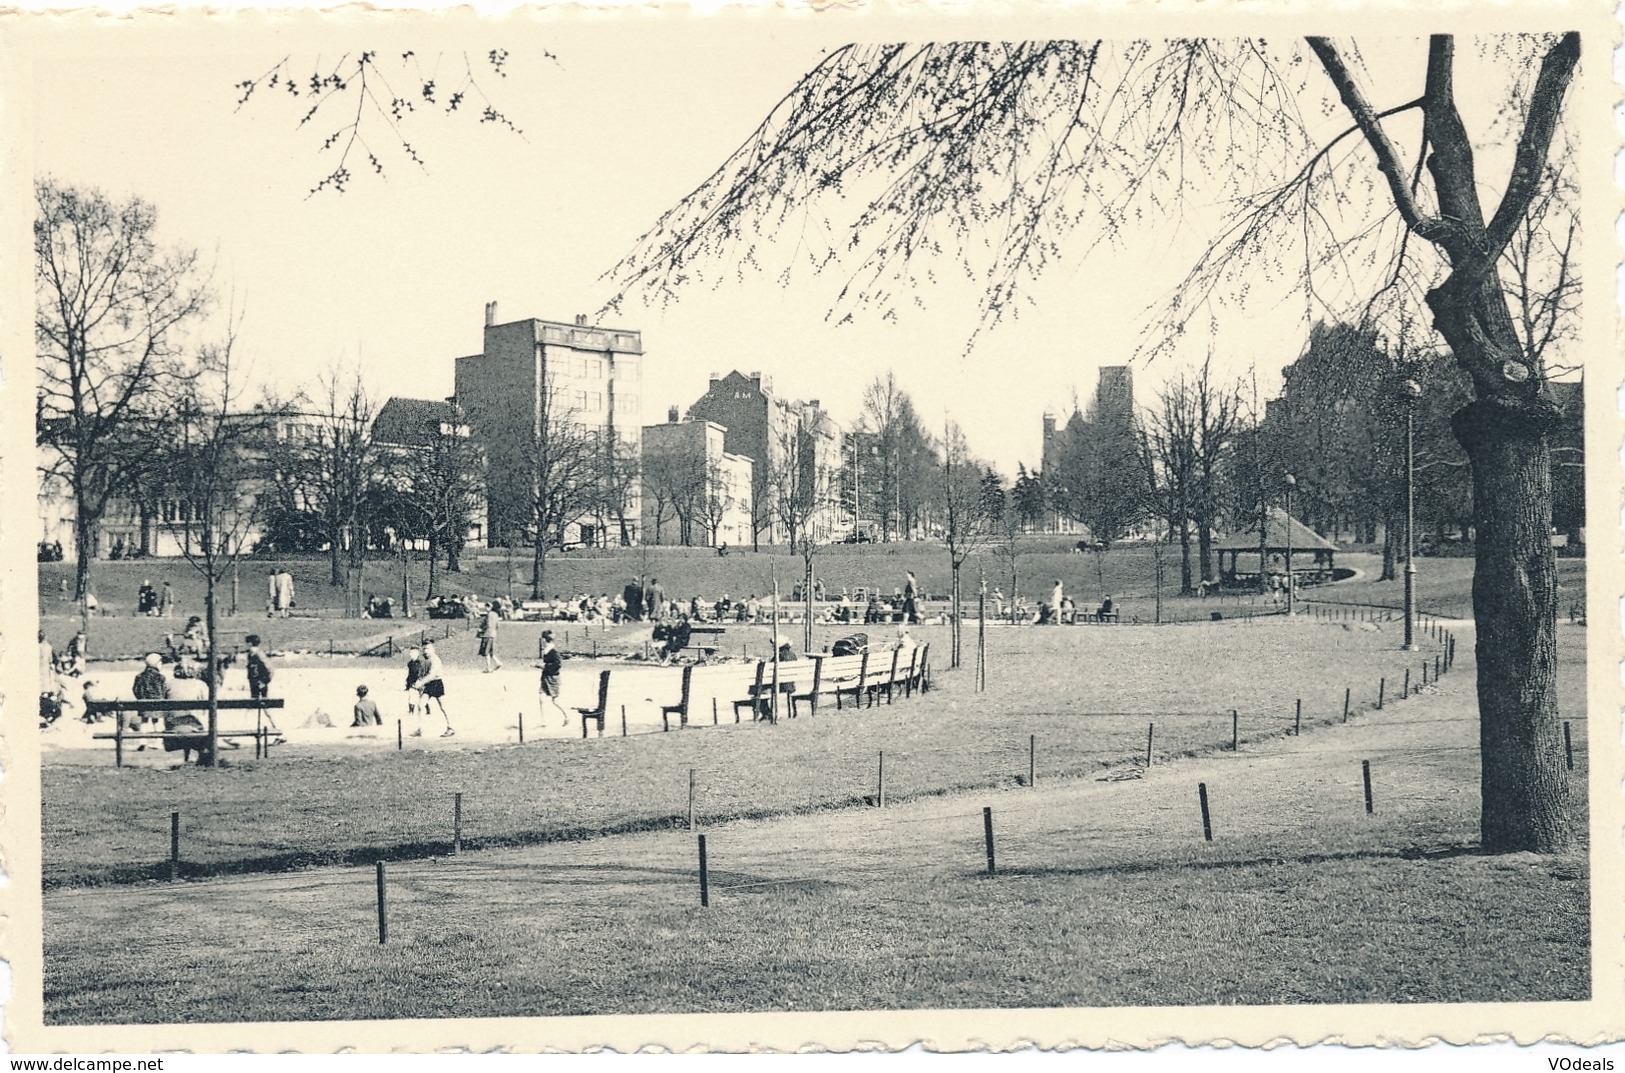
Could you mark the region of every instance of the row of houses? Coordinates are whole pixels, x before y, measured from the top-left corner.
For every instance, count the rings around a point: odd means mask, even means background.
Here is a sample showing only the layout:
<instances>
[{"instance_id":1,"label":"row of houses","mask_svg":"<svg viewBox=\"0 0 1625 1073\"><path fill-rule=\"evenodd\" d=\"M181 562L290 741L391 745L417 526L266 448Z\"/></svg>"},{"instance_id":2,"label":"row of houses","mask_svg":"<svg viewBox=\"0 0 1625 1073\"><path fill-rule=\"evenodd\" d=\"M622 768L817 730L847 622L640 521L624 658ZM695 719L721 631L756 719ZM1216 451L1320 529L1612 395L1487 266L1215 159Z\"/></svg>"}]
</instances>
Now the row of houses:
<instances>
[{"instance_id":1,"label":"row of houses","mask_svg":"<svg viewBox=\"0 0 1625 1073\"><path fill-rule=\"evenodd\" d=\"M536 479L535 444L546 428L565 426L590 434L603 448L607 471L618 465L629 474L613 518L600 506L568 519L559 536L566 545L599 546L646 543L715 546L782 542L789 534L777 504L792 481L806 509L799 523L815 540L835 537L841 519L835 477L841 466L842 429L817 402L781 398L760 371L711 376L706 391L683 412L674 405L661 425L642 424L644 347L641 332L591 324L585 315L566 322L532 318L499 323L495 302L486 304L481 351L454 359L454 394L442 399L391 397L380 407L370 433L373 444L395 451L423 450L444 436L465 437L484 457L483 489L471 514L467 543L473 546L501 545L533 538L532 491ZM192 532L186 504L157 497L128 496L111 503L98 530L96 556L178 555ZM42 455L39 498L40 542L75 557L72 497ZM322 425L324 415L291 413L276 417L275 437L294 440Z\"/></svg>"}]
</instances>

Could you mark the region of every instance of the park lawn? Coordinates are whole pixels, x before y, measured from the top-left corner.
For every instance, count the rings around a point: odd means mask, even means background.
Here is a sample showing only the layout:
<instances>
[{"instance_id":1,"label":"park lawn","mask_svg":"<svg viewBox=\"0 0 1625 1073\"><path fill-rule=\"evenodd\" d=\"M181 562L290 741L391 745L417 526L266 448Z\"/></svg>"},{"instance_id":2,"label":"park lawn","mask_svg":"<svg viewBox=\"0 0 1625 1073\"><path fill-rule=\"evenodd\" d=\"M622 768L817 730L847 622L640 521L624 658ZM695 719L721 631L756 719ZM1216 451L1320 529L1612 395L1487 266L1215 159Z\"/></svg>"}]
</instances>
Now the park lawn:
<instances>
[{"instance_id":1,"label":"park lawn","mask_svg":"<svg viewBox=\"0 0 1625 1073\"><path fill-rule=\"evenodd\" d=\"M1418 608L1428 614L1451 619L1472 619L1472 586L1474 559L1462 557L1418 557L1416 590ZM1361 570L1362 577L1347 582L1304 590L1304 599L1312 603L1355 604L1399 609L1403 607L1403 565L1399 578L1380 582L1381 556L1363 553L1339 554L1337 563ZM1586 607L1586 567L1584 558L1560 558L1556 560L1558 582L1559 620L1569 619L1571 608L1583 617Z\"/></svg>"},{"instance_id":2,"label":"park lawn","mask_svg":"<svg viewBox=\"0 0 1625 1073\"><path fill-rule=\"evenodd\" d=\"M1243 744L1278 739L1291 728L1299 698L1305 728L1341 721L1346 687L1355 713L1374 706L1383 676L1391 709L1408 656L1394 650L1394 629L1278 619L1181 626L988 630L988 692L977 694L968 668L949 672L939 637L932 637L936 689L889 705L837 713L826 700L817 713L771 726L724 723L676 733L547 740L523 746L356 751L283 749L268 763L237 756L219 770L146 766L112 769L110 752L56 756L42 769L44 878L47 887L137 880L163 872L171 810L183 813L184 869L193 876L440 853L451 837L451 795L463 793L465 837L475 845L527 844L668 826L686 811L689 769L696 771L703 814L716 820L848 807L873 794L878 752L886 753L888 796L898 801L971 788L1009 786L1025 776L1032 745L1040 778L1093 776L1143 758L1149 723L1158 760L1228 746L1234 708Z\"/></svg>"},{"instance_id":3,"label":"park lawn","mask_svg":"<svg viewBox=\"0 0 1625 1073\"><path fill-rule=\"evenodd\" d=\"M898 1008L1585 1000L1590 994L1588 867L1583 850L1555 857L1475 854L1477 765L1470 676L1460 675L1384 712L1253 750L1166 763L1130 781L1040 779L1036 788L997 787L872 808L727 822L701 817L709 841L711 908L699 907L693 835L659 830L578 843L477 852L389 864L389 944L377 944L372 868L322 868L298 873L46 891L46 1004L48 1023L275 1020ZM993 808L999 874L984 874L981 805ZM1202 841L1196 783L1210 789L1215 840ZM1370 761L1377 796L1372 816L1361 805L1360 760Z\"/></svg>"}]
</instances>

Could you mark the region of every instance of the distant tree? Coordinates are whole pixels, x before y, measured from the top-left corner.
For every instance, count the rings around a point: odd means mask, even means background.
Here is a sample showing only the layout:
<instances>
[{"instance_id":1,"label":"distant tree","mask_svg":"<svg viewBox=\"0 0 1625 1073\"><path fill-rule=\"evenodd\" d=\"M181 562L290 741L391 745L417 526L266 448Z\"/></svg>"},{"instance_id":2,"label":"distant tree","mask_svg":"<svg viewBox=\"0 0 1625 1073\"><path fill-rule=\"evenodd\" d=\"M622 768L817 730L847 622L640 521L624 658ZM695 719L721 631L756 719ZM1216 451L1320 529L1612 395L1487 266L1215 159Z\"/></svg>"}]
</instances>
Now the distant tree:
<instances>
[{"instance_id":1,"label":"distant tree","mask_svg":"<svg viewBox=\"0 0 1625 1073\"><path fill-rule=\"evenodd\" d=\"M1210 354L1193 376L1182 373L1159 392L1158 405L1147 418L1147 438L1154 451L1157 472L1166 486L1160 501L1160 512L1181 544L1181 592L1187 595L1194 591L1190 543L1192 526L1197 536L1197 563L1201 580L1213 581L1212 539L1223 505L1224 458L1231 436L1237 430L1241 403L1239 386L1224 386L1214 382Z\"/></svg>"},{"instance_id":2,"label":"distant tree","mask_svg":"<svg viewBox=\"0 0 1625 1073\"><path fill-rule=\"evenodd\" d=\"M693 452L680 450L646 451L642 459L642 496L652 507L653 532L645 533L645 543L666 543L664 528L668 514L678 523L677 544L691 545L697 504L706 482L703 461L697 459Z\"/></svg>"},{"instance_id":3,"label":"distant tree","mask_svg":"<svg viewBox=\"0 0 1625 1073\"><path fill-rule=\"evenodd\" d=\"M543 597L547 554L564 543L568 527L591 515L596 506L602 502L601 484L603 473L604 444L602 430L587 425L564 400L565 391L555 383L552 374L544 367L537 397L537 409L530 433L520 448L529 480L529 515L534 537L531 586L533 600Z\"/></svg>"},{"instance_id":4,"label":"distant tree","mask_svg":"<svg viewBox=\"0 0 1625 1073\"><path fill-rule=\"evenodd\" d=\"M344 193L356 177L352 164L364 173L387 179L385 158L391 151L421 169L426 165L410 132L424 117L464 117L481 125L489 125L522 137L524 132L485 94L482 77L507 78L508 50L493 48L480 57L472 53L440 54L425 62L412 50L385 56L374 50L344 53L335 60L299 60L287 55L257 76L236 83L238 112L256 100L270 99L296 117L296 128L310 131L320 158L332 161L328 171L310 188L307 197L325 191ZM550 52L542 56L557 61Z\"/></svg>"},{"instance_id":5,"label":"distant tree","mask_svg":"<svg viewBox=\"0 0 1625 1073\"><path fill-rule=\"evenodd\" d=\"M863 463L863 501L872 505L881 540L906 539L917 526L937 483L931 478L937 467L937 457L909 394L899 385L893 372L889 371L864 387L859 421L860 431L874 454Z\"/></svg>"},{"instance_id":6,"label":"distant tree","mask_svg":"<svg viewBox=\"0 0 1625 1073\"><path fill-rule=\"evenodd\" d=\"M380 459L380 466L396 493L395 510L406 532L426 541L429 569L425 598L432 598L439 593L438 563L443 555L448 572L460 572L460 557L485 490L485 457L459 412L429 432L421 444L392 447Z\"/></svg>"},{"instance_id":7,"label":"distant tree","mask_svg":"<svg viewBox=\"0 0 1625 1073\"><path fill-rule=\"evenodd\" d=\"M38 371L36 439L46 450L45 473L62 481L74 500L75 598L83 604L89 589L99 525L114 498L134 497L150 483L153 437L161 432L169 401L185 392L194 370L187 351L187 333L209 306L209 293L192 250L161 247L156 237L158 210L139 198L117 203L98 190L74 187L47 176L36 182L34 236L36 358Z\"/></svg>"},{"instance_id":8,"label":"distant tree","mask_svg":"<svg viewBox=\"0 0 1625 1073\"><path fill-rule=\"evenodd\" d=\"M597 507L600 532L607 532L611 521L616 525L616 546L627 547L633 545L633 529L630 514L642 481L640 452L637 445L609 428L604 432L599 477L600 498Z\"/></svg>"},{"instance_id":9,"label":"distant tree","mask_svg":"<svg viewBox=\"0 0 1625 1073\"><path fill-rule=\"evenodd\" d=\"M1048 498L1042 474L1036 471L1029 472L1023 464L1018 464L1018 473L1012 492L1012 507L1021 527L1032 531L1042 525L1047 511Z\"/></svg>"},{"instance_id":10,"label":"distant tree","mask_svg":"<svg viewBox=\"0 0 1625 1073\"><path fill-rule=\"evenodd\" d=\"M1097 409L1075 435L1065 437L1045 477L1052 503L1060 513L1086 526L1095 541L1108 546L1128 535L1150 513L1150 492L1141 462L1141 439L1136 418L1132 414Z\"/></svg>"}]
</instances>

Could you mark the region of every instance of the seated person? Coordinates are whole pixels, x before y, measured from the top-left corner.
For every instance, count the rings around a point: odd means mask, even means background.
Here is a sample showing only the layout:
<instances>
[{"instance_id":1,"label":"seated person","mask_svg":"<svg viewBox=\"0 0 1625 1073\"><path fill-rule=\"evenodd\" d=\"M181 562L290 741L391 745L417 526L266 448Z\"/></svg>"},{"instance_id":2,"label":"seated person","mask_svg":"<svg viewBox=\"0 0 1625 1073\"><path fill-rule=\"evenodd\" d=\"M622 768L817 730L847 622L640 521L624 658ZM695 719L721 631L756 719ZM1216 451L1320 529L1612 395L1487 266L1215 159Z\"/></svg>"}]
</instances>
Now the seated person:
<instances>
[{"instance_id":1,"label":"seated person","mask_svg":"<svg viewBox=\"0 0 1625 1073\"><path fill-rule=\"evenodd\" d=\"M1114 610L1114 605L1111 597L1108 593L1104 598L1097 611L1097 617L1104 619L1112 614Z\"/></svg>"}]
</instances>

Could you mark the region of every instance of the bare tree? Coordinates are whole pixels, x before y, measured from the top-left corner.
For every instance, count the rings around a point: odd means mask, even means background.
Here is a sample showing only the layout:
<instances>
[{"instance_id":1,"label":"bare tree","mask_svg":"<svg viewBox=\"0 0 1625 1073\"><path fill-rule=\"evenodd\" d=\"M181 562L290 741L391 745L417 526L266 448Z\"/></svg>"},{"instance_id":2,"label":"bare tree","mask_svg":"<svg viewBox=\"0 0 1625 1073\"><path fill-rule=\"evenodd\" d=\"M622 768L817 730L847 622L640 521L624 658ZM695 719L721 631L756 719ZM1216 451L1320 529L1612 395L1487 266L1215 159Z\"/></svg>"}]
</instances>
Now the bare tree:
<instances>
[{"instance_id":1,"label":"bare tree","mask_svg":"<svg viewBox=\"0 0 1625 1073\"><path fill-rule=\"evenodd\" d=\"M47 457L46 472L64 483L74 499L75 597L84 607L97 545L98 526L114 499L137 496L151 475L150 437L160 430L167 400L185 390L191 366L184 352L186 330L207 309L208 292L192 250L161 248L156 238L157 210L139 197L118 204L99 191L72 187L47 176L35 183L36 215L34 227L36 357L39 375L36 436Z\"/></svg>"},{"instance_id":2,"label":"bare tree","mask_svg":"<svg viewBox=\"0 0 1625 1073\"><path fill-rule=\"evenodd\" d=\"M771 456L766 482L769 515L774 522L783 526L792 552L800 554L803 566L802 593L805 606L803 648L809 651L812 646L812 627L815 614L814 592L816 582L815 557L818 549L830 534L816 524L820 516L832 510L838 474L820 464L812 442L817 430L808 428L800 418L785 424L778 434L779 440Z\"/></svg>"},{"instance_id":3,"label":"bare tree","mask_svg":"<svg viewBox=\"0 0 1625 1073\"><path fill-rule=\"evenodd\" d=\"M1487 38L1475 75L1502 106L1475 143L1457 106L1455 38L1436 34L1410 89L1390 73L1382 85L1401 100L1373 104L1338 44L1317 36L1298 48L1251 40L973 42L844 46L830 51L776 106L733 155L646 234L616 273L623 287L662 297L708 278L710 267L757 263L758 236L791 219L813 264L851 267L832 313L881 306L930 283L939 252L958 257L984 281L984 324L1011 314L1021 285L1072 249L1088 250L1114 238L1140 214L1178 211L1199 174L1203 201L1232 206L1228 219L1147 332L1151 352L1171 350L1214 306L1242 304L1266 271L1295 276L1308 307L1338 315L1388 302L1389 315L1408 321L1425 302L1435 329L1473 382L1475 399L1459 412L1454 426L1472 461L1478 535L1475 586L1483 779L1481 834L1490 851L1559 850L1572 840L1555 686L1555 566L1550 545L1550 438L1560 419L1540 356L1529 354L1509 312L1503 253L1548 176L1547 163L1581 47L1578 33ZM1500 143L1509 146L1513 165L1498 190L1479 176L1476 154ZM877 191L850 220L828 218L853 190ZM1388 123L1413 113L1421 118L1403 155ZM1302 100L1343 112L1351 125L1333 134ZM1360 282L1380 269L1389 280L1376 297ZM831 236L829 248L807 250L805 242L817 233ZM973 221L1010 221L991 233ZM1364 152L1338 152L1354 137Z\"/></svg>"},{"instance_id":4,"label":"bare tree","mask_svg":"<svg viewBox=\"0 0 1625 1073\"><path fill-rule=\"evenodd\" d=\"M195 538L181 542L182 554L205 580L205 623L208 639L208 749L200 759L211 767L216 760L218 740L218 694L221 664L218 633L218 587L248 550L247 540L263 518L266 451L282 415L279 407L263 403L246 409L243 371L234 355L235 336L228 335L224 342L205 347L200 355L199 376L187 382L171 404L166 438L157 447L173 495L188 506L188 524L194 527Z\"/></svg>"},{"instance_id":5,"label":"bare tree","mask_svg":"<svg viewBox=\"0 0 1625 1073\"><path fill-rule=\"evenodd\" d=\"M396 511L401 517L406 531L427 542L429 573L425 597L432 598L439 593L439 562L444 556L449 572L460 571L460 556L485 489L485 458L460 413L454 411L451 418L426 431L421 442L394 447L378 465L395 491Z\"/></svg>"},{"instance_id":6,"label":"bare tree","mask_svg":"<svg viewBox=\"0 0 1625 1073\"><path fill-rule=\"evenodd\" d=\"M1223 457L1231 436L1237 430L1240 405L1239 385L1221 386L1213 381L1210 353L1193 376L1182 373L1160 391L1157 406L1147 417L1145 436L1154 456L1154 479L1159 480L1160 511L1181 546L1181 594L1191 595L1198 570L1201 581L1213 581L1212 536L1222 504ZM1192 571L1191 532L1194 526L1197 540L1197 570Z\"/></svg>"},{"instance_id":7,"label":"bare tree","mask_svg":"<svg viewBox=\"0 0 1625 1073\"><path fill-rule=\"evenodd\" d=\"M986 544L996 531L989 511L989 500L985 492L985 480L988 470L971 455L962 428L955 422L949 419L945 425L940 472L943 539L950 557L951 577L950 612L951 642L951 666L958 667L961 661L962 634L961 611L962 586L961 569L969 555Z\"/></svg>"},{"instance_id":8,"label":"bare tree","mask_svg":"<svg viewBox=\"0 0 1625 1073\"><path fill-rule=\"evenodd\" d=\"M546 561L549 551L564 545L568 527L591 515L596 505L601 503L604 453L603 431L582 422L578 414L564 400L565 390L555 384L549 368L543 363L532 429L521 450L529 482L529 514L533 530L532 599L543 599Z\"/></svg>"}]
</instances>

